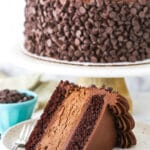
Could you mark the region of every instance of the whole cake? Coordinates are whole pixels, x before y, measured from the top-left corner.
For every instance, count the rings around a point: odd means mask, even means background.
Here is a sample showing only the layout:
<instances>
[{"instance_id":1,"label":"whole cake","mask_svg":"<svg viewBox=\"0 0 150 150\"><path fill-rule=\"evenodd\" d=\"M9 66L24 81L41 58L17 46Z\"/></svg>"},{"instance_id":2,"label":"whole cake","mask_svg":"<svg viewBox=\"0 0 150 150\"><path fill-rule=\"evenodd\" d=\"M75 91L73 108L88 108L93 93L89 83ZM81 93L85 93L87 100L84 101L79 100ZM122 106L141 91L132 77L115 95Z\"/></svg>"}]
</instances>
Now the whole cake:
<instances>
[{"instance_id":1,"label":"whole cake","mask_svg":"<svg viewBox=\"0 0 150 150\"><path fill-rule=\"evenodd\" d=\"M136 144L136 139L132 131L134 127L134 121L132 117L128 112L129 108L127 100L117 93L113 92L111 88L108 89L92 87L87 88L83 87L79 87L67 81L61 81L56 89L52 95L41 117L37 123L26 145L26 150L112 150L113 147L127 148L132 146Z\"/></svg>"},{"instance_id":2,"label":"whole cake","mask_svg":"<svg viewBox=\"0 0 150 150\"><path fill-rule=\"evenodd\" d=\"M85 62L92 62L96 63L99 62L103 63L114 62L133 62L143 60L150 58L150 0L26 0L25 19L25 46L28 51L37 55L40 56L48 57L60 60L74 61Z\"/></svg>"}]
</instances>

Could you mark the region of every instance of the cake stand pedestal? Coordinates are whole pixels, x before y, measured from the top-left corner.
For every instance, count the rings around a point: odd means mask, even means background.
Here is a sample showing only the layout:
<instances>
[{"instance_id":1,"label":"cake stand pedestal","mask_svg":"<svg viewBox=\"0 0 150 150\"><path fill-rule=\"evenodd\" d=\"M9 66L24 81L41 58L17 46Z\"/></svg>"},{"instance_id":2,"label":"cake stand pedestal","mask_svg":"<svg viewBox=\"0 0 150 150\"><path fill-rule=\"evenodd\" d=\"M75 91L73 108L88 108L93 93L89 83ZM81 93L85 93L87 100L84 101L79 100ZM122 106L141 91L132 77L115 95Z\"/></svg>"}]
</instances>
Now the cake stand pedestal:
<instances>
[{"instance_id":1,"label":"cake stand pedestal","mask_svg":"<svg viewBox=\"0 0 150 150\"><path fill-rule=\"evenodd\" d=\"M78 77L78 83L82 85L88 85L95 84L98 86L106 85L104 86L108 87L112 87L114 90L118 91L129 100L130 106L132 106L131 99L125 82L124 78L128 76L141 76L150 75L150 64L127 65L113 66L115 65L109 66L95 66L79 65L65 64L57 62L52 62L34 58L24 54L23 52L23 48L22 47L18 45L11 50L5 51L5 56L2 57L8 60L3 60L14 64L27 69L37 72L47 73L55 75L71 76Z\"/></svg>"}]
</instances>

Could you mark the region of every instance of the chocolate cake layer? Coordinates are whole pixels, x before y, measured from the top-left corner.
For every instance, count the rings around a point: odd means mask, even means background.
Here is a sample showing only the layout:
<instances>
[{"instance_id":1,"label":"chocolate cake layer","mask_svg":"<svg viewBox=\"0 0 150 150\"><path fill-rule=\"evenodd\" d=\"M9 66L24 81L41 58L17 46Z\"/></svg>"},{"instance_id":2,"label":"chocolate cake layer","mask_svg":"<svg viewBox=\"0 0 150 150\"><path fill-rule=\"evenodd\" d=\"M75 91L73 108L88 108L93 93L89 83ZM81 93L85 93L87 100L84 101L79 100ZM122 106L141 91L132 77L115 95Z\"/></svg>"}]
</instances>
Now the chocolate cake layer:
<instances>
[{"instance_id":1,"label":"chocolate cake layer","mask_svg":"<svg viewBox=\"0 0 150 150\"><path fill-rule=\"evenodd\" d=\"M28 51L36 54L41 56L45 56L57 59L70 61L91 62L107 62L133 62L150 58L150 0L118 0L120 1L114 0L57 0L26 0L25 19L25 46Z\"/></svg>"},{"instance_id":2,"label":"chocolate cake layer","mask_svg":"<svg viewBox=\"0 0 150 150\"><path fill-rule=\"evenodd\" d=\"M102 150L110 150L114 147L127 148L132 146L136 144L136 139L132 131L135 125L134 121L132 117L129 113L129 106L127 100L123 97L117 93L111 90L102 88L101 89L94 87L87 88L83 87L79 87L66 81L66 82L61 81L51 98L43 114L38 122L29 139L26 145L26 150L64 150Z\"/></svg>"}]
</instances>

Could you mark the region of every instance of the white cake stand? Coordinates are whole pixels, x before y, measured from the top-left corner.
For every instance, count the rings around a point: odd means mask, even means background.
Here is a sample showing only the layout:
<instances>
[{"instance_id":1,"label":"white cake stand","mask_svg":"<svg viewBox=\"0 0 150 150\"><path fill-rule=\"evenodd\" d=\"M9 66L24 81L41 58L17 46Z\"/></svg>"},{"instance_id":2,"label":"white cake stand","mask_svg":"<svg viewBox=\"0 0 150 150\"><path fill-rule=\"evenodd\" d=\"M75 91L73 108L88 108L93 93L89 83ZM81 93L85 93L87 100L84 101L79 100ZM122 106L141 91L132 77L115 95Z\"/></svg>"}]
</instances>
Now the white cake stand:
<instances>
[{"instance_id":1,"label":"white cake stand","mask_svg":"<svg viewBox=\"0 0 150 150\"><path fill-rule=\"evenodd\" d=\"M136 76L141 76L150 75L150 63L145 62L142 64L122 65L114 66L113 64L108 66L107 65L99 66L95 66L79 65L65 64L57 62L43 61L45 60L36 59L33 57L28 57L30 56L24 54L23 51L23 47L21 46L17 46L10 50L4 51L5 56L1 57L1 60L2 58L4 62L6 61L21 67L26 68L30 70L38 72L49 73L54 75L58 74L59 75L71 76L80 77L117 77Z\"/></svg>"},{"instance_id":2,"label":"white cake stand","mask_svg":"<svg viewBox=\"0 0 150 150\"><path fill-rule=\"evenodd\" d=\"M7 59L6 61L27 69L37 72L48 73L53 75L74 76L79 78L78 80L78 84L86 86L88 86L92 84L96 84L97 86L101 86L104 84L109 87L113 87L114 90L118 91L128 99L130 104L132 110L132 101L125 82L124 78L128 76L143 76L150 75L150 65L149 61L142 63L126 65L119 65L109 64L109 66L105 64L106 65L87 66L87 64L83 65L76 63L78 64L65 64L61 62L57 61L47 61L35 58L34 56L30 56L26 54L23 52L24 50L22 46L24 44L20 44L20 46L19 45L15 47L11 50L5 51L5 56L3 61L5 61L5 59Z\"/></svg>"}]
</instances>

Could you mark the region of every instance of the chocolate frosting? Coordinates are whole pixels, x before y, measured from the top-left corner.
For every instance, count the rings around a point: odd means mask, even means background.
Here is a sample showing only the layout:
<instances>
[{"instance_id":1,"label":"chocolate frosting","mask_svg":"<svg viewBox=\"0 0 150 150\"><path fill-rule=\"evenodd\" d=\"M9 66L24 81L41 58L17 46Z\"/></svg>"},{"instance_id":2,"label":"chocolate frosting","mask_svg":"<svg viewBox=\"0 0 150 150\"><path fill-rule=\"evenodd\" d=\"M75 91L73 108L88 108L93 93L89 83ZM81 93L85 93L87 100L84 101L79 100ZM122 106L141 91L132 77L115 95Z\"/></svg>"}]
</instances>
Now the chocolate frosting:
<instances>
[{"instance_id":1,"label":"chocolate frosting","mask_svg":"<svg viewBox=\"0 0 150 150\"><path fill-rule=\"evenodd\" d=\"M115 123L117 134L117 141L116 145L117 147L126 148L131 147L131 146L136 144L136 139L132 131L133 127L134 129L135 123L130 113L129 112L129 106L126 99L123 97L119 95L117 95L117 98L115 102L113 103L108 104L109 108L111 111L115 119Z\"/></svg>"},{"instance_id":2,"label":"chocolate frosting","mask_svg":"<svg viewBox=\"0 0 150 150\"><path fill-rule=\"evenodd\" d=\"M101 94L106 96L104 96L105 104L106 105L102 106L109 110L114 118L114 121L117 134L116 140L116 144L115 147L126 148L128 148L136 144L136 139L132 131L135 125L134 119L133 118L129 112L129 105L127 100L122 96L116 92L115 92L112 90L108 90L104 88L101 88L101 92L98 92L97 88L94 88L93 86L93 90L90 89L92 94ZM102 116L104 115L102 114L101 114Z\"/></svg>"}]
</instances>

